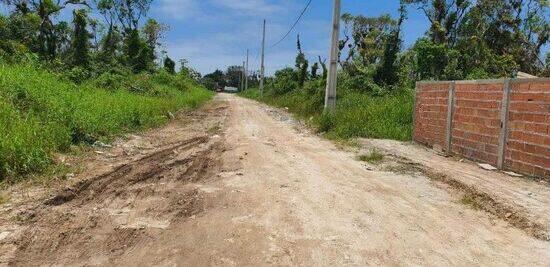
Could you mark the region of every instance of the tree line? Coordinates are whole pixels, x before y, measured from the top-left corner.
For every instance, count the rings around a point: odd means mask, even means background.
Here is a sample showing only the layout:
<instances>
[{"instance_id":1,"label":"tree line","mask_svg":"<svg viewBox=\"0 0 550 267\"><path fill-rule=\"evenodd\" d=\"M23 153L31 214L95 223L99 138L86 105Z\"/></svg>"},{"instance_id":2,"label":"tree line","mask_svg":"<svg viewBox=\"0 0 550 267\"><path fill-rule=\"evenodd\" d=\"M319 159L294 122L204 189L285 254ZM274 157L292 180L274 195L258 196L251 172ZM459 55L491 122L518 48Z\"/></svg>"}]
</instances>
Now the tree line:
<instances>
[{"instance_id":1,"label":"tree line","mask_svg":"<svg viewBox=\"0 0 550 267\"><path fill-rule=\"evenodd\" d=\"M549 1L545 0L401 0L397 16L393 17L388 14L372 17L360 15L343 14L341 18L343 26L339 47L339 87L379 94L384 94L414 87L415 82L421 80L454 80L515 77L519 71L542 77L550 77L550 53L543 54L544 48L548 46L550 33L549 12ZM323 88L326 75L326 61L320 57L311 64L303 52L302 44L298 35L297 40L297 54L294 68L290 67L277 71L273 77L268 79L268 89L274 94L283 94L299 89L305 89L313 93L312 87ZM403 47L403 25L407 20L410 9L422 13L429 22L429 27L424 35L407 48Z\"/></svg>"},{"instance_id":2,"label":"tree line","mask_svg":"<svg viewBox=\"0 0 550 267\"><path fill-rule=\"evenodd\" d=\"M6 15L0 15L0 60L15 62L34 56L51 69L67 73L77 81L98 76L105 72L127 72L132 73L153 72L159 69L163 69L172 74L176 73L174 60L166 56L166 52L161 50L160 42L168 26L146 16L153 0L0 0L11 11ZM72 21L59 20L60 11L73 7ZM183 69L195 76L201 75L182 64ZM97 16L92 16L92 11Z\"/></svg>"}]
</instances>

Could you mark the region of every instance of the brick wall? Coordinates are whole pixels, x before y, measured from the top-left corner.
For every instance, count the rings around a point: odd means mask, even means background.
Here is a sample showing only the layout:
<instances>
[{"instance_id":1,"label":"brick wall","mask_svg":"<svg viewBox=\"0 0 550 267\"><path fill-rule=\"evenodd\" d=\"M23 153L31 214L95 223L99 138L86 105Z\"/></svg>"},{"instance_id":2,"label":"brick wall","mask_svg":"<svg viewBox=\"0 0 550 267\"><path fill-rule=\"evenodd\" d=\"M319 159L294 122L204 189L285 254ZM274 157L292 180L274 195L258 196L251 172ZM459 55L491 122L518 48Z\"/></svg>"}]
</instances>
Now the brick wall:
<instances>
[{"instance_id":1,"label":"brick wall","mask_svg":"<svg viewBox=\"0 0 550 267\"><path fill-rule=\"evenodd\" d=\"M459 81L453 82L418 82L415 103L415 125L412 138L417 142L430 146L436 145L445 148L450 147L449 154L457 154L477 161L486 162L496 166L522 173L550 179L550 79L514 79L506 80ZM448 112L451 112L450 133L447 132L447 125ZM509 85L509 91L507 99L505 94L507 81ZM451 109L447 106L450 98L453 99ZM499 158L499 151L503 152Z\"/></svg>"},{"instance_id":2,"label":"brick wall","mask_svg":"<svg viewBox=\"0 0 550 267\"><path fill-rule=\"evenodd\" d=\"M550 177L550 82L524 82L512 83L511 88L509 111L509 119L507 144L505 156L505 165L512 169L542 177Z\"/></svg>"},{"instance_id":3,"label":"brick wall","mask_svg":"<svg viewBox=\"0 0 550 267\"><path fill-rule=\"evenodd\" d=\"M413 131L414 136L414 140L420 143L432 146L436 144L442 147L445 145L445 135L440 133L445 133L447 108L449 83L437 83L433 84L423 84L417 86L416 99L416 108L414 121L416 126Z\"/></svg>"},{"instance_id":4,"label":"brick wall","mask_svg":"<svg viewBox=\"0 0 550 267\"><path fill-rule=\"evenodd\" d=\"M499 142L498 138L500 130L500 112L503 93L503 84L486 83L455 84L455 96L454 111L452 125L452 136L451 143L453 152L475 160L483 161L496 165L498 157L497 151Z\"/></svg>"}]
</instances>

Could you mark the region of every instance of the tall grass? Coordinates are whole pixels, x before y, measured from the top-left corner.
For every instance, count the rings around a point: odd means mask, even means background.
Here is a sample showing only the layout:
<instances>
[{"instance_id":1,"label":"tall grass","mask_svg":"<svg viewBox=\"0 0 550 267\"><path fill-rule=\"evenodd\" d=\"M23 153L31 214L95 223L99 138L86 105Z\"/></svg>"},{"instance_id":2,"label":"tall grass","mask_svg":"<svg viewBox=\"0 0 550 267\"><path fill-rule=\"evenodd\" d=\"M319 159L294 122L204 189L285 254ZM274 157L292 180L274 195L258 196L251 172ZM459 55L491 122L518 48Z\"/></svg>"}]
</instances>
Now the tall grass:
<instances>
[{"instance_id":1,"label":"tall grass","mask_svg":"<svg viewBox=\"0 0 550 267\"><path fill-rule=\"evenodd\" d=\"M155 92L162 92L156 96L131 92L127 90L105 90L89 85L77 85L59 78L55 75L32 65L1 65L0 70L0 181L16 179L22 175L43 170L52 163L52 153L60 151L67 151L74 143L92 143L124 132L137 130L155 126L165 122L169 119L168 114L183 107L196 107L210 98L212 93L195 85L188 85L186 89L164 83L154 82Z\"/></svg>"},{"instance_id":2,"label":"tall grass","mask_svg":"<svg viewBox=\"0 0 550 267\"><path fill-rule=\"evenodd\" d=\"M312 93L301 90L297 90L281 95L266 94L261 98L257 89L253 89L239 94L242 96L265 102L271 105L287 108L299 117L307 119L320 132L325 132L328 138L345 139L356 137L365 137L381 139L410 140L412 135L413 111L413 93L407 90L383 96L373 96L369 94L351 90L342 90L338 98L337 110L333 113L323 113L323 90L318 90Z\"/></svg>"}]
</instances>

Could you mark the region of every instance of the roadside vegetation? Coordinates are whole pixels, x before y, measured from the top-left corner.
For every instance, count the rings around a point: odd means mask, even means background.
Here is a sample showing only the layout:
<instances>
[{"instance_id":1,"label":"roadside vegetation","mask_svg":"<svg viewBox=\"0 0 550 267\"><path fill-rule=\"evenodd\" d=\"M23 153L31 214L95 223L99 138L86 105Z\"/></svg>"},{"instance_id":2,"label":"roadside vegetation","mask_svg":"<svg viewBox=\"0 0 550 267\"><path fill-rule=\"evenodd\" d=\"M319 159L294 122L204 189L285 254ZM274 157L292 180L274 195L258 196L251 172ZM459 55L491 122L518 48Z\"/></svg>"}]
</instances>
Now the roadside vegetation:
<instances>
[{"instance_id":1,"label":"roadside vegetation","mask_svg":"<svg viewBox=\"0 0 550 267\"><path fill-rule=\"evenodd\" d=\"M363 93L343 90L339 91L339 101L337 110L333 113L323 113L324 95L324 89L315 94L309 94L304 90L299 90L279 96L267 93L261 98L257 88L239 93L242 96L257 100L279 107L286 108L313 127L319 132L332 139L344 139L367 136L373 138L403 140L410 140L412 133L412 119L413 101L412 92L404 92L400 94L394 94L374 97Z\"/></svg>"},{"instance_id":2,"label":"roadside vegetation","mask_svg":"<svg viewBox=\"0 0 550 267\"><path fill-rule=\"evenodd\" d=\"M367 17L360 15L344 14L341 18L343 26L339 48L339 65L336 112L323 113L327 65L326 60L319 56L306 54L299 36L297 40L297 54L294 66L276 71L273 77L268 78L263 96L255 89L239 93L243 96L288 109L331 138L365 137L404 140L411 140L415 82L422 80L456 80L515 77L519 71L543 77L550 76L550 53L545 53L550 34L550 23L548 19L549 3L543 0L525 1L519 0L487 1L402 0L397 18L386 15L375 17ZM407 11L423 12L431 23L424 36L407 48L403 47L402 25L407 21ZM250 78L255 83L256 75Z\"/></svg>"},{"instance_id":3,"label":"roadside vegetation","mask_svg":"<svg viewBox=\"0 0 550 267\"><path fill-rule=\"evenodd\" d=\"M200 74L187 66L187 61L181 60L181 68L177 72L175 62L160 51L160 40L169 27L145 16L151 4L150 0L129 1L103 0L90 2L80 1L1 1L10 10L9 14L0 16L0 183L18 180L32 174L44 172L52 166L54 153L70 151L73 146L92 145L99 141L106 141L119 134L157 126L168 121L178 109L198 107L214 95L198 82ZM73 7L72 21L59 20L59 12L68 7ZM90 15L92 11L100 13L102 20Z\"/></svg>"}]
</instances>

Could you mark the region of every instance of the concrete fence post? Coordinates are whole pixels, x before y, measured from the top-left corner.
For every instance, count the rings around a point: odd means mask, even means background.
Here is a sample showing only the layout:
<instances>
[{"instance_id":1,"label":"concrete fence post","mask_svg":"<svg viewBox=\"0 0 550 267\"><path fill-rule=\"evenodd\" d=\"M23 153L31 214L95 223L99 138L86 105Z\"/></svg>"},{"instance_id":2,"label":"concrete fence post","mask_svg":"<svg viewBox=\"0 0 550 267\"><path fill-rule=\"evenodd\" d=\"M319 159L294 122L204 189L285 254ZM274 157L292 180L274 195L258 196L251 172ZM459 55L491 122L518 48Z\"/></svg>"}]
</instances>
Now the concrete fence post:
<instances>
[{"instance_id":1,"label":"concrete fence post","mask_svg":"<svg viewBox=\"0 0 550 267\"><path fill-rule=\"evenodd\" d=\"M501 104L500 125L499 141L498 150L498 154L497 169L504 169L505 158L506 146L508 131L508 120L510 100L511 83L512 79L508 79L504 81L503 96Z\"/></svg>"},{"instance_id":2,"label":"concrete fence post","mask_svg":"<svg viewBox=\"0 0 550 267\"><path fill-rule=\"evenodd\" d=\"M446 146L445 150L446 155L451 155L452 151L452 130L453 122L452 124L454 109L455 90L456 82L452 81L449 86L448 99L447 109L446 130Z\"/></svg>"}]
</instances>

